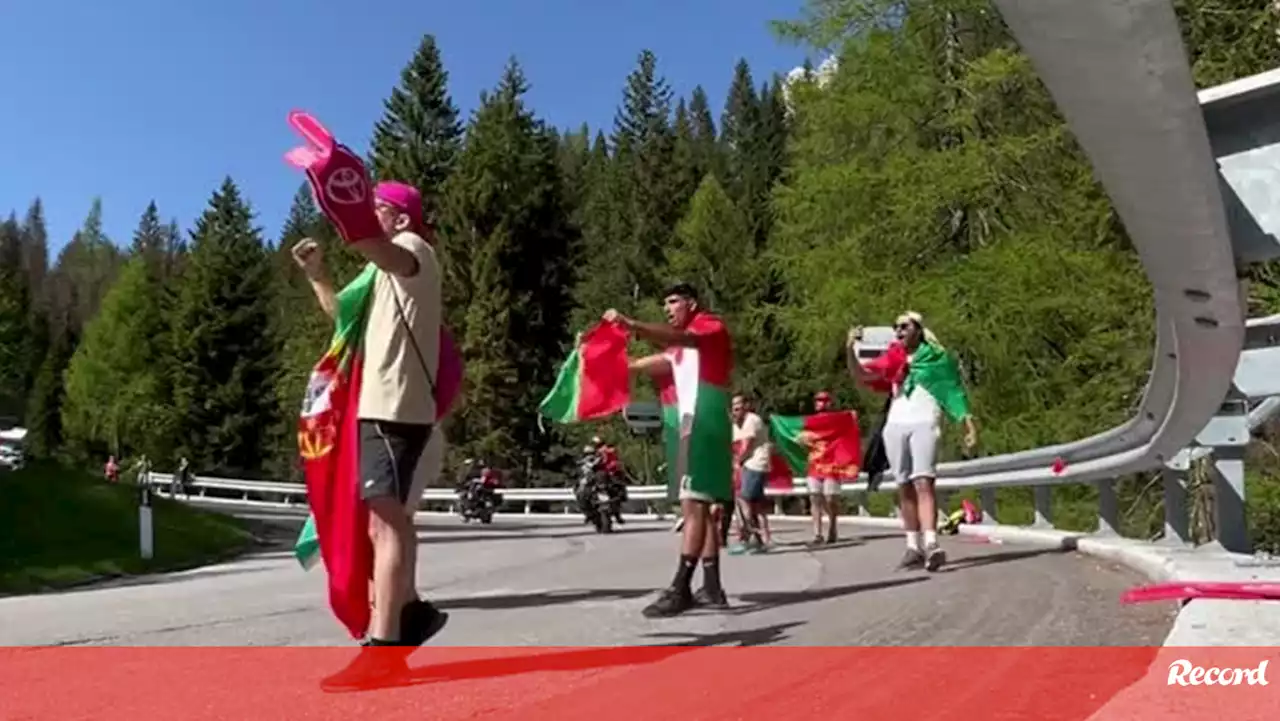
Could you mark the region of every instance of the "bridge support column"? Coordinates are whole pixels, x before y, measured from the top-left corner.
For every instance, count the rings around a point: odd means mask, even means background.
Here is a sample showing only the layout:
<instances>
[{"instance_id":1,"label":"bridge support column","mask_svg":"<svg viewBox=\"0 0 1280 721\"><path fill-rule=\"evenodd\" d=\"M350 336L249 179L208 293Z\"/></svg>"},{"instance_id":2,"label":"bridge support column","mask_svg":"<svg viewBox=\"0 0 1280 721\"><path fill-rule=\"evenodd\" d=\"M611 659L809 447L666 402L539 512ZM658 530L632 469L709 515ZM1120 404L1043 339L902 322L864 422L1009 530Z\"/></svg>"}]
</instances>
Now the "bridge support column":
<instances>
[{"instance_id":1,"label":"bridge support column","mask_svg":"<svg viewBox=\"0 0 1280 721\"><path fill-rule=\"evenodd\" d=\"M1184 545L1190 542L1188 515L1187 471L1186 469L1166 467L1161 473L1164 493L1164 527L1162 543L1173 545Z\"/></svg>"},{"instance_id":2,"label":"bridge support column","mask_svg":"<svg viewBox=\"0 0 1280 721\"><path fill-rule=\"evenodd\" d=\"M1248 530L1245 498L1244 447L1220 447L1215 450L1212 472L1213 479L1216 535L1217 540L1226 551L1248 554L1253 552Z\"/></svg>"},{"instance_id":3,"label":"bridge support column","mask_svg":"<svg viewBox=\"0 0 1280 721\"><path fill-rule=\"evenodd\" d=\"M1034 518L1032 528L1052 528L1052 488L1048 486L1033 486Z\"/></svg>"},{"instance_id":4,"label":"bridge support column","mask_svg":"<svg viewBox=\"0 0 1280 721\"><path fill-rule=\"evenodd\" d=\"M1118 503L1115 491L1114 480L1108 479L1096 482L1096 486L1098 490L1099 510L1099 524L1096 534L1102 536L1112 536L1119 535L1118 520Z\"/></svg>"}]
</instances>

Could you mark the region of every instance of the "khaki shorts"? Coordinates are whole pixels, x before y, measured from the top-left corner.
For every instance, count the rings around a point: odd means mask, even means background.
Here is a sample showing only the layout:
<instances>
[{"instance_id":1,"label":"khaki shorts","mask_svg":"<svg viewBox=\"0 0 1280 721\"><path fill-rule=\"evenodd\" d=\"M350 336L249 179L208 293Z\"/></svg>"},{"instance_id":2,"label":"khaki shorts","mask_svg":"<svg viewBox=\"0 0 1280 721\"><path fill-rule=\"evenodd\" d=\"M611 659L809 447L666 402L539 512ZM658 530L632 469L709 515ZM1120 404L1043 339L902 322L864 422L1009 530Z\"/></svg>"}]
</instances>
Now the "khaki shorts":
<instances>
[{"instance_id":1,"label":"khaki shorts","mask_svg":"<svg viewBox=\"0 0 1280 721\"><path fill-rule=\"evenodd\" d=\"M841 484L840 480L828 479L807 478L807 482L810 495L837 496L841 494Z\"/></svg>"}]
</instances>

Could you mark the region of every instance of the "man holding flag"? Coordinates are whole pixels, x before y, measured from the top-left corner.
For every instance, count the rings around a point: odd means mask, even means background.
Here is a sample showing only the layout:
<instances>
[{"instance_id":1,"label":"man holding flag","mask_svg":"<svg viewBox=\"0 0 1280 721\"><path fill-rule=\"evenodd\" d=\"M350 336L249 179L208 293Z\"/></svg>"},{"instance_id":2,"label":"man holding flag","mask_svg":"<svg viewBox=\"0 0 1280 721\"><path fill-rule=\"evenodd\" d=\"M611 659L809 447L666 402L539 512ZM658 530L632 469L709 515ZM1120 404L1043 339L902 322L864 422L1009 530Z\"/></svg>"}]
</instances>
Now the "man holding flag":
<instances>
[{"instance_id":1,"label":"man holding flag","mask_svg":"<svg viewBox=\"0 0 1280 721\"><path fill-rule=\"evenodd\" d=\"M340 324L363 324L357 345L362 355L352 373L358 380L358 398L352 398L358 418L357 448L345 450L357 454L359 498L368 509L368 536L372 544L373 609L364 646L418 646L440 630L447 616L416 596L415 575L417 540L411 514L406 512L415 473L438 419L433 378L438 370L441 317L441 271L432 246L423 236L431 236L423 221L422 198L414 187L399 182L383 182L374 188L374 207L383 235L347 243L370 262L363 272L339 295L325 273L320 245L306 238L293 247L294 258L307 276L323 310ZM362 292L362 318L341 317L339 305Z\"/></svg>"},{"instance_id":2,"label":"man holding flag","mask_svg":"<svg viewBox=\"0 0 1280 721\"><path fill-rule=\"evenodd\" d=\"M922 567L934 572L945 563L946 556L937 539L937 513L935 487L937 446L944 417L964 427L963 445L970 451L976 445L978 432L956 360L925 325L920 313L908 311L897 318L894 325L897 349L891 347L880 362L863 363L857 359L856 347L861 336L859 329L852 330L848 339L850 366L857 380L872 388L887 390L891 399L883 429L883 442L889 465L898 486L900 512L906 535L907 548L898 568L906 569Z\"/></svg>"},{"instance_id":3,"label":"man holding flag","mask_svg":"<svg viewBox=\"0 0 1280 721\"><path fill-rule=\"evenodd\" d=\"M662 295L667 324L648 323L629 318L610 308L604 315L604 321L618 324L664 350L629 363L631 371L645 374L656 380L663 409L664 437L668 455L669 483L678 484L684 522L681 551L677 571L671 585L642 612L648 617L676 616L698 604L721 608L728 606L719 573L720 513L733 504L733 438L729 386L733 363L731 338L721 318L700 307L695 289L687 283L675 283ZM691 578L701 559L704 584L695 596L691 591Z\"/></svg>"},{"instance_id":4,"label":"man holding flag","mask_svg":"<svg viewBox=\"0 0 1280 721\"><path fill-rule=\"evenodd\" d=\"M808 475L807 479L814 533L813 543L818 546L824 542L824 536L822 532L822 518L824 509L829 519L828 533L825 537L825 543L833 544L838 541L838 521L841 487L841 479L824 477L824 475ZM834 410L830 393L824 389L814 395L814 414L821 414ZM808 446L813 446L818 439L811 433L803 433L800 440Z\"/></svg>"}]
</instances>

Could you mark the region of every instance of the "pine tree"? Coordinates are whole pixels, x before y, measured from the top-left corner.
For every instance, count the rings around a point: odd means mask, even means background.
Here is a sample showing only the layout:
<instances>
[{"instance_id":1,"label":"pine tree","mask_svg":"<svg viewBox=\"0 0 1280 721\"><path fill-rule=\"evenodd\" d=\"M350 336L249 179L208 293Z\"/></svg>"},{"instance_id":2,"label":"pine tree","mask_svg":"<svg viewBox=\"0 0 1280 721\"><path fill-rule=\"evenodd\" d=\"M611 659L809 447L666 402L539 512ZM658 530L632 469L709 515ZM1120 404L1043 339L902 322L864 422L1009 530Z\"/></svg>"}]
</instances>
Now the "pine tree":
<instances>
[{"instance_id":1,"label":"pine tree","mask_svg":"<svg viewBox=\"0 0 1280 721\"><path fill-rule=\"evenodd\" d=\"M28 276L24 267L21 227L12 213L0 226L0 417L21 418L29 387L31 360L30 316L31 306Z\"/></svg>"},{"instance_id":2,"label":"pine tree","mask_svg":"<svg viewBox=\"0 0 1280 721\"><path fill-rule=\"evenodd\" d=\"M37 197L30 205L22 226L23 244L23 264L28 276L28 285L31 295L33 313L43 312L46 306L45 279L49 272L48 238L42 201Z\"/></svg>"},{"instance_id":3,"label":"pine tree","mask_svg":"<svg viewBox=\"0 0 1280 721\"><path fill-rule=\"evenodd\" d=\"M49 346L36 374L26 409L25 423L28 429L27 448L33 457L43 459L53 459L63 447L63 437L61 417L65 394L63 378L72 356L71 342L66 333L51 337Z\"/></svg>"},{"instance_id":4,"label":"pine tree","mask_svg":"<svg viewBox=\"0 0 1280 721\"><path fill-rule=\"evenodd\" d=\"M402 72L400 84L384 103L384 116L376 125L373 139L372 166L377 177L411 183L422 193L427 219L438 219L445 185L457 161L462 135L459 113L448 92L448 77L434 36L428 34L423 37L414 56ZM444 277L442 301L445 307L445 321L459 334L463 333L462 325L469 294L464 277L468 266L468 227L454 228L440 227L436 247Z\"/></svg>"},{"instance_id":5,"label":"pine tree","mask_svg":"<svg viewBox=\"0 0 1280 721\"><path fill-rule=\"evenodd\" d=\"M227 178L197 221L173 314L174 406L176 450L190 459L195 467L209 473L257 474L270 453L270 431L275 424L278 404L273 384L278 374L279 344L270 331L273 294L272 264L258 231L252 224L252 212L232 180Z\"/></svg>"},{"instance_id":6,"label":"pine tree","mask_svg":"<svg viewBox=\"0 0 1280 721\"><path fill-rule=\"evenodd\" d=\"M747 231L743 216L713 174L704 177L691 201L689 211L677 227L676 240L669 254L671 275L692 283L699 291L700 298L709 308L734 320L751 308L756 300L761 277L761 265L751 245L746 242Z\"/></svg>"},{"instance_id":7,"label":"pine tree","mask_svg":"<svg viewBox=\"0 0 1280 721\"><path fill-rule=\"evenodd\" d=\"M161 224L157 206L153 200L148 205L139 221L130 249L131 256L143 258L153 276L160 277L164 270L169 240L169 230Z\"/></svg>"},{"instance_id":8,"label":"pine tree","mask_svg":"<svg viewBox=\"0 0 1280 721\"><path fill-rule=\"evenodd\" d=\"M444 67L434 36L428 34L423 37L413 58L401 73L401 81L384 103L384 116L375 126L373 141L373 170L377 177L410 183L421 191L427 211L433 216L443 185L455 164L462 132L457 109L447 91L448 74Z\"/></svg>"},{"instance_id":9,"label":"pine tree","mask_svg":"<svg viewBox=\"0 0 1280 721\"><path fill-rule=\"evenodd\" d=\"M716 175L722 186L725 184L725 170L714 117L705 91L700 84L692 92L689 104L689 112L692 135L695 152L695 166L699 179L709 172Z\"/></svg>"},{"instance_id":10,"label":"pine tree","mask_svg":"<svg viewBox=\"0 0 1280 721\"><path fill-rule=\"evenodd\" d=\"M101 309L85 327L83 339L72 356L65 378L65 401L62 405L61 429L66 441L76 456L90 459L113 453L118 457L141 451L153 455L163 451L168 414L168 400L160 350L164 326L157 269L149 265L145 251L129 259L118 278L103 300ZM138 233L146 232L148 215L144 214Z\"/></svg>"},{"instance_id":11,"label":"pine tree","mask_svg":"<svg viewBox=\"0 0 1280 721\"><path fill-rule=\"evenodd\" d=\"M673 128L674 139L673 164L673 186L679 214L683 214L706 171L699 163L698 150L691 117L685 102L682 98L677 104Z\"/></svg>"},{"instance_id":12,"label":"pine tree","mask_svg":"<svg viewBox=\"0 0 1280 721\"><path fill-rule=\"evenodd\" d=\"M48 278L48 295L53 322L50 331L52 335L67 334L74 344L79 338L86 323L96 314L103 297L114 281L121 262L121 253L102 230L102 207L100 199L95 198L83 225L59 254L58 260Z\"/></svg>"},{"instance_id":13,"label":"pine tree","mask_svg":"<svg viewBox=\"0 0 1280 721\"><path fill-rule=\"evenodd\" d=\"M663 250L670 242L682 200L676 197L676 180L673 166L674 138L670 124L672 93L665 79L658 75L656 55L646 49L640 55L636 69L628 76L622 105L615 116L614 143L619 149L617 159L619 189L627 202L625 226L620 229L626 236L613 238L614 242L621 241L624 261L628 263L633 282L641 298L650 298L665 284L661 269L665 263Z\"/></svg>"},{"instance_id":14,"label":"pine tree","mask_svg":"<svg viewBox=\"0 0 1280 721\"><path fill-rule=\"evenodd\" d=\"M468 128L467 141L449 185L445 220L452 228L467 228L470 264L468 270L470 297L461 344L468 363L468 392L457 421L462 431L449 436L461 439L461 448L507 466L539 465L548 439L537 431L533 409L554 381L557 364L562 360L573 280L568 263L575 237L564 196L556 137L523 103L528 86L519 65L512 59L495 91L482 94L481 104Z\"/></svg>"}]
</instances>

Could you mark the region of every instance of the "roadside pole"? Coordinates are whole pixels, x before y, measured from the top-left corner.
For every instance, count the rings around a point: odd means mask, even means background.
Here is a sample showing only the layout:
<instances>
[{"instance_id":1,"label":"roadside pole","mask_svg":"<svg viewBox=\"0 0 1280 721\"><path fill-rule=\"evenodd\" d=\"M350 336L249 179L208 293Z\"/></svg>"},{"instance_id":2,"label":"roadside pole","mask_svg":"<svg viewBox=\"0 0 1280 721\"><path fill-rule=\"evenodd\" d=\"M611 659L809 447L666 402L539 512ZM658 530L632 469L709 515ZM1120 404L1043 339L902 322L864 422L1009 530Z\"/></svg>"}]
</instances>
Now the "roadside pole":
<instances>
[{"instance_id":1,"label":"roadside pole","mask_svg":"<svg viewBox=\"0 0 1280 721\"><path fill-rule=\"evenodd\" d=\"M154 537L151 498L152 491L149 477L149 474L143 475L143 481L140 485L139 496L139 509L140 553L142 560L152 560L154 553Z\"/></svg>"}]
</instances>

